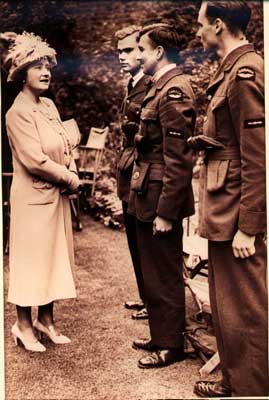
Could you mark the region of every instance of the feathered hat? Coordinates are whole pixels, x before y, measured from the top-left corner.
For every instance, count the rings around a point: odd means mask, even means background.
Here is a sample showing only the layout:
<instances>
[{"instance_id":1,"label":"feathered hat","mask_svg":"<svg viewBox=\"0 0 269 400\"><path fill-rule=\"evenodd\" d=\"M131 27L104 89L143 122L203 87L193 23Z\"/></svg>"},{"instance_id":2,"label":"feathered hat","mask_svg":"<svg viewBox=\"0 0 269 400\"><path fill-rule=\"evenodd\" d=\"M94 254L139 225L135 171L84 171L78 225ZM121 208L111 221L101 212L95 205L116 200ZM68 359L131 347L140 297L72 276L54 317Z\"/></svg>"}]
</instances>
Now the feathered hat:
<instances>
[{"instance_id":1,"label":"feathered hat","mask_svg":"<svg viewBox=\"0 0 269 400\"><path fill-rule=\"evenodd\" d=\"M48 59L52 66L57 65L56 55L56 51L48 45L48 43L38 36L33 33L29 33L24 31L22 34L17 35L14 41L11 45L7 54L4 61L4 66L9 69L7 81L15 81L17 73L35 61L43 59Z\"/></svg>"}]
</instances>

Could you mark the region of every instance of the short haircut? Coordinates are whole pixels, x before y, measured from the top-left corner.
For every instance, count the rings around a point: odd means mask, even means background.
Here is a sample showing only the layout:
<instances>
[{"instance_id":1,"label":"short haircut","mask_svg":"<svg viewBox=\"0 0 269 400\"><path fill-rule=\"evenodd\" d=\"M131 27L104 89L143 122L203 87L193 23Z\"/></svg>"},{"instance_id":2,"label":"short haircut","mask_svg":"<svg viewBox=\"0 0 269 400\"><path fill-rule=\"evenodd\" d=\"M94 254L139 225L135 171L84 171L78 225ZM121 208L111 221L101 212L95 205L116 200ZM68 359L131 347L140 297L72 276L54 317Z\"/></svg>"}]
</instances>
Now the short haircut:
<instances>
[{"instance_id":1,"label":"short haircut","mask_svg":"<svg viewBox=\"0 0 269 400\"><path fill-rule=\"evenodd\" d=\"M251 8L247 5L247 1L241 0L243 1L203 1L207 4L206 11L206 16L210 23L214 22L216 18L220 18L226 25L229 31L233 34L237 33L239 30L245 32L249 22L251 15Z\"/></svg>"},{"instance_id":2,"label":"short haircut","mask_svg":"<svg viewBox=\"0 0 269 400\"><path fill-rule=\"evenodd\" d=\"M137 37L141 29L141 26L135 25L131 25L117 31L115 34L115 36L116 40L120 40L124 39L129 36L135 33L137 33Z\"/></svg>"},{"instance_id":3,"label":"short haircut","mask_svg":"<svg viewBox=\"0 0 269 400\"><path fill-rule=\"evenodd\" d=\"M164 23L157 23L155 24L147 25L143 27L139 33L139 38L145 34L147 34L151 41L154 47L161 46L163 47L167 55L167 58L172 61L177 62L179 57L179 51L182 50L181 47L182 42L180 37L175 26L170 24Z\"/></svg>"}]
</instances>

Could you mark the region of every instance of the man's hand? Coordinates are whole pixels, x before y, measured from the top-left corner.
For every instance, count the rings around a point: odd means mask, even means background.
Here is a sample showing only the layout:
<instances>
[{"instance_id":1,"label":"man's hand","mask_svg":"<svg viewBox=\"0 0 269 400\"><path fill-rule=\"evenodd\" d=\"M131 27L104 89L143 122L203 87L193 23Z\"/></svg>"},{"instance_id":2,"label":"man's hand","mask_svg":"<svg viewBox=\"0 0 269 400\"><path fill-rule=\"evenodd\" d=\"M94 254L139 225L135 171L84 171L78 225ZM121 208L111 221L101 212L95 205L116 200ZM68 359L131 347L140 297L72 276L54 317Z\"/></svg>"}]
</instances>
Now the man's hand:
<instances>
[{"instance_id":1,"label":"man's hand","mask_svg":"<svg viewBox=\"0 0 269 400\"><path fill-rule=\"evenodd\" d=\"M163 234L167 233L172 230L172 223L171 221L158 216L154 219L153 224L153 235Z\"/></svg>"},{"instance_id":2,"label":"man's hand","mask_svg":"<svg viewBox=\"0 0 269 400\"><path fill-rule=\"evenodd\" d=\"M238 230L234 237L232 244L233 252L233 253L236 258L247 258L255 254L255 246L254 244L255 240L255 236L256 235L252 236L246 234L240 230Z\"/></svg>"}]
</instances>

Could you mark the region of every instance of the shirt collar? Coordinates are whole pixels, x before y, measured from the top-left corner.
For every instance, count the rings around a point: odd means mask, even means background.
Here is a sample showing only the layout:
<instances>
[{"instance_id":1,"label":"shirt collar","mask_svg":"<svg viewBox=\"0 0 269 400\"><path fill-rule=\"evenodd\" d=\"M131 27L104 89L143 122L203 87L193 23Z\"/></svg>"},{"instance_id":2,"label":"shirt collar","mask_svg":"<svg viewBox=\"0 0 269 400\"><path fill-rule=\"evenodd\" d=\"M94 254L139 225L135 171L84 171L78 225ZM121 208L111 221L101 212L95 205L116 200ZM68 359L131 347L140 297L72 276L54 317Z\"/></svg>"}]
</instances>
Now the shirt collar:
<instances>
[{"instance_id":1,"label":"shirt collar","mask_svg":"<svg viewBox=\"0 0 269 400\"><path fill-rule=\"evenodd\" d=\"M132 83L133 88L143 76L144 74L142 70L141 70L131 78L133 79Z\"/></svg>"}]
</instances>

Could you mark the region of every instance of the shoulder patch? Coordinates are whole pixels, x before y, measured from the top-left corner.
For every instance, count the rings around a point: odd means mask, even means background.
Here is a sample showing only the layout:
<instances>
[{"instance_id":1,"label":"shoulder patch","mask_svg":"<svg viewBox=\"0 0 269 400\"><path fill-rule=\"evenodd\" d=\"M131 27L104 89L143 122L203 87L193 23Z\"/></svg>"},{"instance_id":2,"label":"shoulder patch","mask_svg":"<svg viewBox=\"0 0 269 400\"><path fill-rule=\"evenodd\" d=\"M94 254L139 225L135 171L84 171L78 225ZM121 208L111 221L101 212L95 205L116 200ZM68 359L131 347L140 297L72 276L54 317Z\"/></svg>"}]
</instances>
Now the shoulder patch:
<instances>
[{"instance_id":1,"label":"shoulder patch","mask_svg":"<svg viewBox=\"0 0 269 400\"><path fill-rule=\"evenodd\" d=\"M183 100L185 96L183 92L180 88L176 87L172 87L168 89L167 94L168 99L181 101Z\"/></svg>"},{"instance_id":2,"label":"shoulder patch","mask_svg":"<svg viewBox=\"0 0 269 400\"><path fill-rule=\"evenodd\" d=\"M250 80L254 81L255 79L255 71L250 67L242 67L238 69L236 76L236 80Z\"/></svg>"},{"instance_id":3,"label":"shoulder patch","mask_svg":"<svg viewBox=\"0 0 269 400\"><path fill-rule=\"evenodd\" d=\"M246 129L257 128L264 127L265 125L265 119L263 118L259 118L261 119L253 119L245 120L244 123L244 128Z\"/></svg>"}]
</instances>

